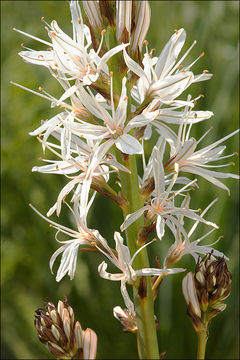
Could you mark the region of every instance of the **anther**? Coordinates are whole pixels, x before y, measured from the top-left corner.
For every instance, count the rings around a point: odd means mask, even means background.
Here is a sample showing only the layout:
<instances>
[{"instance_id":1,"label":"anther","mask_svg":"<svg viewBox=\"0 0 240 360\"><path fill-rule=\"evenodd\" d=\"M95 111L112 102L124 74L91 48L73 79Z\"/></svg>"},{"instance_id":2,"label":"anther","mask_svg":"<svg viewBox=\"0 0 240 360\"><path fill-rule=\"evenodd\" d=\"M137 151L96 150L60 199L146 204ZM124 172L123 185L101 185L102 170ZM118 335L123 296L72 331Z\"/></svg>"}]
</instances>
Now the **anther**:
<instances>
[{"instance_id":1,"label":"anther","mask_svg":"<svg viewBox=\"0 0 240 360\"><path fill-rule=\"evenodd\" d=\"M16 31L16 30L15 26L12 30Z\"/></svg>"},{"instance_id":2,"label":"anther","mask_svg":"<svg viewBox=\"0 0 240 360\"><path fill-rule=\"evenodd\" d=\"M201 98L204 98L205 96L203 94L199 94L200 99Z\"/></svg>"},{"instance_id":3,"label":"anther","mask_svg":"<svg viewBox=\"0 0 240 360\"><path fill-rule=\"evenodd\" d=\"M234 152L235 155L238 156L239 156L238 152Z\"/></svg>"},{"instance_id":4,"label":"anther","mask_svg":"<svg viewBox=\"0 0 240 360\"><path fill-rule=\"evenodd\" d=\"M42 23L43 22L44 22L45 19L43 15L41 18Z\"/></svg>"},{"instance_id":5,"label":"anther","mask_svg":"<svg viewBox=\"0 0 240 360\"><path fill-rule=\"evenodd\" d=\"M195 113L194 116L194 118L197 118L197 113Z\"/></svg>"},{"instance_id":6,"label":"anther","mask_svg":"<svg viewBox=\"0 0 240 360\"><path fill-rule=\"evenodd\" d=\"M24 47L24 43L21 43L20 46L23 47Z\"/></svg>"},{"instance_id":7,"label":"anther","mask_svg":"<svg viewBox=\"0 0 240 360\"><path fill-rule=\"evenodd\" d=\"M174 29L174 32L177 34L180 32L176 29Z\"/></svg>"},{"instance_id":8,"label":"anther","mask_svg":"<svg viewBox=\"0 0 240 360\"><path fill-rule=\"evenodd\" d=\"M202 213L202 209L200 208L198 208L197 211L201 213Z\"/></svg>"},{"instance_id":9,"label":"anther","mask_svg":"<svg viewBox=\"0 0 240 360\"><path fill-rule=\"evenodd\" d=\"M230 162L231 167L232 166L235 166L235 163L234 162Z\"/></svg>"},{"instance_id":10,"label":"anther","mask_svg":"<svg viewBox=\"0 0 240 360\"><path fill-rule=\"evenodd\" d=\"M210 126L210 130L213 130L215 128L212 126Z\"/></svg>"},{"instance_id":11,"label":"anther","mask_svg":"<svg viewBox=\"0 0 240 360\"><path fill-rule=\"evenodd\" d=\"M43 91L43 89L40 85L38 89L40 90L38 91Z\"/></svg>"},{"instance_id":12,"label":"anther","mask_svg":"<svg viewBox=\"0 0 240 360\"><path fill-rule=\"evenodd\" d=\"M37 159L38 161L42 160L42 157L38 157Z\"/></svg>"},{"instance_id":13,"label":"anther","mask_svg":"<svg viewBox=\"0 0 240 360\"><path fill-rule=\"evenodd\" d=\"M203 70L203 73L208 73L210 71L206 70Z\"/></svg>"},{"instance_id":14,"label":"anther","mask_svg":"<svg viewBox=\"0 0 240 360\"><path fill-rule=\"evenodd\" d=\"M205 55L205 53L203 51L200 55L200 57L206 56Z\"/></svg>"},{"instance_id":15,"label":"anther","mask_svg":"<svg viewBox=\"0 0 240 360\"><path fill-rule=\"evenodd\" d=\"M113 72L111 71L109 75L111 76L109 77L113 77Z\"/></svg>"},{"instance_id":16,"label":"anther","mask_svg":"<svg viewBox=\"0 0 240 360\"><path fill-rule=\"evenodd\" d=\"M81 25L82 20L80 17L78 20L79 25L80 23Z\"/></svg>"},{"instance_id":17,"label":"anther","mask_svg":"<svg viewBox=\"0 0 240 360\"><path fill-rule=\"evenodd\" d=\"M147 46L148 45L148 41L146 40L144 40L144 44Z\"/></svg>"},{"instance_id":18,"label":"anther","mask_svg":"<svg viewBox=\"0 0 240 360\"><path fill-rule=\"evenodd\" d=\"M51 32L52 34L52 35L56 36L57 34L55 32Z\"/></svg>"},{"instance_id":19,"label":"anther","mask_svg":"<svg viewBox=\"0 0 240 360\"><path fill-rule=\"evenodd\" d=\"M128 100L128 96L125 96L123 100L126 101L124 100Z\"/></svg>"},{"instance_id":20,"label":"anther","mask_svg":"<svg viewBox=\"0 0 240 360\"><path fill-rule=\"evenodd\" d=\"M101 31L101 35L104 35L106 33L106 29L104 29Z\"/></svg>"},{"instance_id":21,"label":"anther","mask_svg":"<svg viewBox=\"0 0 240 360\"><path fill-rule=\"evenodd\" d=\"M183 68L183 65L180 65L176 68L179 69Z\"/></svg>"}]
</instances>

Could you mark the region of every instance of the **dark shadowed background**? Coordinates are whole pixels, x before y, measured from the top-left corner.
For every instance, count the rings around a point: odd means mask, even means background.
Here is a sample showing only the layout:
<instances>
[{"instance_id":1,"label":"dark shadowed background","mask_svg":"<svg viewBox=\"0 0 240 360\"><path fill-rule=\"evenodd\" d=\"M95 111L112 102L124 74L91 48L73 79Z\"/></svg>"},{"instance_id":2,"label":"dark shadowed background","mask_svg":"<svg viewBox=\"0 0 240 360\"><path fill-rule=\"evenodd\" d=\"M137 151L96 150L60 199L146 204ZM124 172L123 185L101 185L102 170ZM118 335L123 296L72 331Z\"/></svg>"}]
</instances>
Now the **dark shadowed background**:
<instances>
[{"instance_id":1,"label":"dark shadowed background","mask_svg":"<svg viewBox=\"0 0 240 360\"><path fill-rule=\"evenodd\" d=\"M136 358L136 348L134 336L122 332L120 323L112 317L112 308L117 305L123 306L118 283L102 280L97 273L97 267L102 260L100 255L83 253L79 254L76 276L72 282L66 276L60 283L56 283L55 278L50 272L48 263L52 254L59 246L55 240L53 230L27 205L31 201L43 214L53 205L60 189L67 181L62 176L31 173L31 168L39 163L37 158L42 156L41 143L27 134L40 124L40 120L49 118L56 112L48 102L9 84L11 80L36 90L40 85L58 98L60 89L47 69L24 63L17 54L21 49L20 45L23 41L29 48L42 49L42 45L13 31L13 26L47 40L47 34L41 21L43 15L48 22L55 18L61 27L71 35L70 13L67 1L1 1L2 57L2 260L2 359L46 359L51 357L42 344L38 341L33 323L35 309L41 306L48 296L54 303L66 295L84 329L89 327L95 330L98 336L98 358L110 359ZM206 96L198 103L198 109L214 111L215 116L203 123L196 125L192 134L198 138L213 124L214 129L204 141L203 146L235 130L238 126L238 28L239 3L235 1L151 1L152 16L150 30L148 34L149 48L156 48L155 55L159 53L172 34L174 29L185 28L187 32L186 50L194 40L199 41L188 57L187 62L191 62L204 50L206 55L192 68L196 74L206 68L215 75L210 81L194 84L189 90L194 97L201 93ZM207 359L238 359L238 324L239 297L238 278L239 249L238 240L238 183L232 179L224 181L231 188L231 197L224 191L199 178L200 191L193 193L192 208L203 208L217 196L219 201L209 212L207 218L219 224L220 228L209 237L208 242L214 242L221 234L225 237L215 246L230 258L228 264L233 276L232 293L226 301L228 305L225 311L212 321L207 349ZM181 281L183 274L168 278L163 282L155 310L160 325L158 330L160 351L167 351L165 359L193 359L196 355L197 340L189 318L186 314L186 305L181 292ZM99 229L101 234L112 241L113 233L122 222L121 212L107 200L98 197L89 215L90 227ZM168 239L153 245L150 251L153 259L157 251L161 260L172 240L169 235ZM238 135L226 142L228 154L238 150ZM194 263L192 258L184 258L179 265L193 271ZM71 226L70 214L64 211L59 221ZM222 170L237 173L237 165ZM209 229L199 226L198 237Z\"/></svg>"}]
</instances>

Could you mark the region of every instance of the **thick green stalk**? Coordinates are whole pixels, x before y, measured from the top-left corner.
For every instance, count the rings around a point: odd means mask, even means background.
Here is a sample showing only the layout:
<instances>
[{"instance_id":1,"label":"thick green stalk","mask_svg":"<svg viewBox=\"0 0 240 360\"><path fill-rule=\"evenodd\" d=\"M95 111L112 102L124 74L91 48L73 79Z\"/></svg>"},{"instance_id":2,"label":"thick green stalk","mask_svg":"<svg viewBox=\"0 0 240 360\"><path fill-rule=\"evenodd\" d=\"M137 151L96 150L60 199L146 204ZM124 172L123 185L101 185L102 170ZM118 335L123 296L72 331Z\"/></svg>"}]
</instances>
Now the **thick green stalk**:
<instances>
[{"instance_id":1,"label":"thick green stalk","mask_svg":"<svg viewBox=\"0 0 240 360\"><path fill-rule=\"evenodd\" d=\"M133 292L137 324L138 328L137 335L137 346L140 359L159 359L158 345L154 315L153 299L151 285L151 279L147 276L144 281L138 280L133 287ZM120 171L120 178L122 194L126 201L122 207L124 217L143 207L144 203L140 195L138 179L138 174L135 155L129 155L123 154L118 150L116 150L116 159L130 170L131 174ZM121 73L122 66L120 66L123 60L121 52L111 58L108 63L109 70L113 72L113 83L115 106L117 106L119 97L121 93L122 81L123 76L127 75L125 72ZM137 251L142 244L137 244L137 239L140 228L144 225L142 216L130 226L126 229L127 243L132 256ZM149 267L148 255L145 248L139 252L134 261L133 268L138 269ZM107 42L109 49L116 45L116 38L115 29L109 27L107 33ZM127 84L128 106L127 111L128 119L131 114L131 85Z\"/></svg>"},{"instance_id":2,"label":"thick green stalk","mask_svg":"<svg viewBox=\"0 0 240 360\"><path fill-rule=\"evenodd\" d=\"M150 278L146 277L146 282L138 282L133 290L134 300L138 330L137 336L139 356L140 359L158 359L159 357L158 344L154 316L153 299ZM124 218L128 214L137 210L143 206L143 202L140 195L138 180L138 175L135 156L123 155L122 163L131 170L131 174L120 172L120 179L124 198L129 201L123 209ZM129 247L131 255L142 245L137 243L137 238L139 230L143 224L143 216L126 229L128 247ZM149 267L148 255L146 249L142 249L136 258L133 265L135 269L137 269ZM121 154L117 154L118 160Z\"/></svg>"},{"instance_id":3,"label":"thick green stalk","mask_svg":"<svg viewBox=\"0 0 240 360\"><path fill-rule=\"evenodd\" d=\"M205 355L207 340L207 332L205 331L199 331L198 334L198 348L197 359L199 360L203 360L205 359Z\"/></svg>"}]
</instances>

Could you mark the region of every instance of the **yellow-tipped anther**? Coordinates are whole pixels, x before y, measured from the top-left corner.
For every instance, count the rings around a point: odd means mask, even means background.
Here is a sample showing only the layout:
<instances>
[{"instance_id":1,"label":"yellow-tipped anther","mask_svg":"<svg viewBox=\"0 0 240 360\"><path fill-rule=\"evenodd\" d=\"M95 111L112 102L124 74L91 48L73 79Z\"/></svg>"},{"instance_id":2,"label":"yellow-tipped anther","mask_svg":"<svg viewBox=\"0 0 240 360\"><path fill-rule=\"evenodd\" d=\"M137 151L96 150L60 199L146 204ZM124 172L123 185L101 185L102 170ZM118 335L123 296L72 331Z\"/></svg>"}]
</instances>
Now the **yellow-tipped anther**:
<instances>
[{"instance_id":1,"label":"yellow-tipped anther","mask_svg":"<svg viewBox=\"0 0 240 360\"><path fill-rule=\"evenodd\" d=\"M144 44L147 46L148 45L148 41L146 40L144 40Z\"/></svg>"},{"instance_id":2,"label":"yellow-tipped anther","mask_svg":"<svg viewBox=\"0 0 240 360\"><path fill-rule=\"evenodd\" d=\"M200 57L206 56L205 55L205 53L203 51L200 55Z\"/></svg>"},{"instance_id":3,"label":"yellow-tipped anther","mask_svg":"<svg viewBox=\"0 0 240 360\"><path fill-rule=\"evenodd\" d=\"M111 71L109 75L111 76L109 77L113 77L113 72Z\"/></svg>"},{"instance_id":4,"label":"yellow-tipped anther","mask_svg":"<svg viewBox=\"0 0 240 360\"><path fill-rule=\"evenodd\" d=\"M203 70L203 73L208 73L210 71L206 70Z\"/></svg>"},{"instance_id":5,"label":"yellow-tipped anther","mask_svg":"<svg viewBox=\"0 0 240 360\"><path fill-rule=\"evenodd\" d=\"M43 91L43 89L40 85L38 89L40 90L38 91Z\"/></svg>"},{"instance_id":6,"label":"yellow-tipped anther","mask_svg":"<svg viewBox=\"0 0 240 360\"><path fill-rule=\"evenodd\" d=\"M106 33L106 29L104 29L101 31L101 35L104 35Z\"/></svg>"},{"instance_id":7,"label":"yellow-tipped anther","mask_svg":"<svg viewBox=\"0 0 240 360\"><path fill-rule=\"evenodd\" d=\"M43 15L41 18L42 23L43 22L44 22L45 19Z\"/></svg>"},{"instance_id":8,"label":"yellow-tipped anther","mask_svg":"<svg viewBox=\"0 0 240 360\"><path fill-rule=\"evenodd\" d=\"M176 29L174 29L174 32L177 34L180 32Z\"/></svg>"}]
</instances>

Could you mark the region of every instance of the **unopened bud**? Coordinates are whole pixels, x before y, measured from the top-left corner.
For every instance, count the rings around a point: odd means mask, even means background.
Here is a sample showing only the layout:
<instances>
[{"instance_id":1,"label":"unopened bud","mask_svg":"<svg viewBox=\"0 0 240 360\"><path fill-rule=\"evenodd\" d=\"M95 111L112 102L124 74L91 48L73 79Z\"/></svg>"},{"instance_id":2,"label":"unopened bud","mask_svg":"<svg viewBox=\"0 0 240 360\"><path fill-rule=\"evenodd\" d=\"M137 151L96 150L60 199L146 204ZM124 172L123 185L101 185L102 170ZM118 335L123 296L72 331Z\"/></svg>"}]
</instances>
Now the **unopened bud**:
<instances>
[{"instance_id":1,"label":"unopened bud","mask_svg":"<svg viewBox=\"0 0 240 360\"><path fill-rule=\"evenodd\" d=\"M183 293L188 305L188 315L191 317L194 328L198 332L203 329L207 330L210 320L221 312L226 308L226 304L222 302L230 293L232 277L230 272L228 271L226 263L223 257L217 260L209 253L203 258L199 260L196 266L195 274L189 273L187 275L183 280Z\"/></svg>"},{"instance_id":2,"label":"unopened bud","mask_svg":"<svg viewBox=\"0 0 240 360\"><path fill-rule=\"evenodd\" d=\"M74 313L72 308L68 303L65 297L63 301L59 301L57 308L55 306L52 302L48 302L44 308L40 308L36 310L35 326L38 333L39 340L46 345L54 357L58 359L83 359L83 354L88 354L88 357L84 357L84 359L95 359L97 346L97 336L93 330L89 329L83 331L79 322L74 323Z\"/></svg>"}]
</instances>

